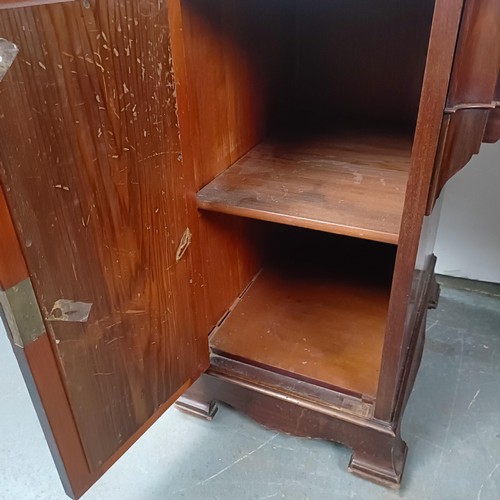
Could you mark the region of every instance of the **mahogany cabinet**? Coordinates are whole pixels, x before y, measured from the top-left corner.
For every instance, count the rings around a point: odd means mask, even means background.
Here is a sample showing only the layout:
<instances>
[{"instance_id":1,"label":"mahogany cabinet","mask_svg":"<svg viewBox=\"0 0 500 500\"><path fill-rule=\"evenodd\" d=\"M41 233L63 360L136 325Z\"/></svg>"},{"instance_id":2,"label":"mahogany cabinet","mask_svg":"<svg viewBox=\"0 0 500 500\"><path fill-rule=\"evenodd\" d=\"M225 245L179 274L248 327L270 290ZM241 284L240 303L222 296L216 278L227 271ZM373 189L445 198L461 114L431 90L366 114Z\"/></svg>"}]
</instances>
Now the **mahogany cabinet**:
<instances>
[{"instance_id":1,"label":"mahogany cabinet","mask_svg":"<svg viewBox=\"0 0 500 500\"><path fill-rule=\"evenodd\" d=\"M212 419L219 400L243 411L266 426L293 434L333 440L352 448L351 472L387 486L399 486L408 449L400 434L401 420L417 372L424 342L426 310L437 302L433 249L441 187L478 151L482 142L500 139L500 0L91 0L56 2L45 0L0 0L0 283L3 315L14 349L68 495L79 498L170 405Z\"/></svg>"}]
</instances>

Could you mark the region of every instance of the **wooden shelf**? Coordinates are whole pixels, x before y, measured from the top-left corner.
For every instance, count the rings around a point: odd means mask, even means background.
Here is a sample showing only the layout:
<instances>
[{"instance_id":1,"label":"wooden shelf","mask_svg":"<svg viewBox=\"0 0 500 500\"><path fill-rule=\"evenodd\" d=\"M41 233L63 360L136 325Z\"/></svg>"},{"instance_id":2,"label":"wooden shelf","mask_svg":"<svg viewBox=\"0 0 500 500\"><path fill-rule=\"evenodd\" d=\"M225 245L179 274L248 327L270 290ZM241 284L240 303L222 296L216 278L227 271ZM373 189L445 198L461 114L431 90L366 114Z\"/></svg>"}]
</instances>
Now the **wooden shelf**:
<instances>
[{"instance_id":1,"label":"wooden shelf","mask_svg":"<svg viewBox=\"0 0 500 500\"><path fill-rule=\"evenodd\" d=\"M412 141L411 137L386 133L361 133L357 132L308 137L292 137L270 140L259 144L197 193L198 208L219 212L389 243L397 244L410 162Z\"/></svg>"},{"instance_id":2,"label":"wooden shelf","mask_svg":"<svg viewBox=\"0 0 500 500\"><path fill-rule=\"evenodd\" d=\"M332 387L346 393L375 398L378 384L390 289L390 280L359 274L355 276L325 271L324 267L297 266L292 263L268 266L260 273L209 338L210 346L213 352L328 387Z\"/></svg>"}]
</instances>

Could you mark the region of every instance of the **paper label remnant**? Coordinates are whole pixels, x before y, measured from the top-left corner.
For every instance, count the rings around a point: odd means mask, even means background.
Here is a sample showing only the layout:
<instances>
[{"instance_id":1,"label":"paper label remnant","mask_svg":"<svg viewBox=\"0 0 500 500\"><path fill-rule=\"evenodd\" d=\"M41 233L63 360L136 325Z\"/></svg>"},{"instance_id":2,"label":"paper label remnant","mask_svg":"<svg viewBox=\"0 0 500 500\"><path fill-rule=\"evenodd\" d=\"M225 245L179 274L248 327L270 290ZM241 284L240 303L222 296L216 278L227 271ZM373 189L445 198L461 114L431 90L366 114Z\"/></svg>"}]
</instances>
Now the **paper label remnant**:
<instances>
[{"instance_id":1,"label":"paper label remnant","mask_svg":"<svg viewBox=\"0 0 500 500\"><path fill-rule=\"evenodd\" d=\"M50 314L46 319L49 321L87 322L92 305L92 303L79 302L65 299L60 299L55 302Z\"/></svg>"},{"instance_id":2,"label":"paper label remnant","mask_svg":"<svg viewBox=\"0 0 500 500\"><path fill-rule=\"evenodd\" d=\"M18 47L13 43L5 39L0 38L0 82L2 81L5 75L11 66L19 51Z\"/></svg>"}]
</instances>

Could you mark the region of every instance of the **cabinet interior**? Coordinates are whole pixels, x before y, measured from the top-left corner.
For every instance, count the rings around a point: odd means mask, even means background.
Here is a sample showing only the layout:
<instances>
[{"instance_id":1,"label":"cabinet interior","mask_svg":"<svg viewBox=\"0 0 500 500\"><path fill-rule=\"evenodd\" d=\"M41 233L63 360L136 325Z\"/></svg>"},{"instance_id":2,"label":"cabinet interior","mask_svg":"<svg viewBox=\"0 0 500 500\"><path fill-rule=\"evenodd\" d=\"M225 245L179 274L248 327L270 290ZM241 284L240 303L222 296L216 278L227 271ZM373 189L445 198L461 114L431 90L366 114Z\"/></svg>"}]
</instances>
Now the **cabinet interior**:
<instances>
[{"instance_id":1,"label":"cabinet interior","mask_svg":"<svg viewBox=\"0 0 500 500\"><path fill-rule=\"evenodd\" d=\"M180 0L184 74L189 100L184 107L187 121L196 138L191 151L203 243L207 330L212 330L210 346L216 352L353 394L376 397L393 272L433 10L433 0L382 1L230 0Z\"/></svg>"},{"instance_id":2,"label":"cabinet interior","mask_svg":"<svg viewBox=\"0 0 500 500\"><path fill-rule=\"evenodd\" d=\"M375 398L378 381L396 247L392 245L294 228L273 226L267 227L267 253L263 268L235 302L213 331L209 339L211 349L216 353L327 387L367 398Z\"/></svg>"}]
</instances>

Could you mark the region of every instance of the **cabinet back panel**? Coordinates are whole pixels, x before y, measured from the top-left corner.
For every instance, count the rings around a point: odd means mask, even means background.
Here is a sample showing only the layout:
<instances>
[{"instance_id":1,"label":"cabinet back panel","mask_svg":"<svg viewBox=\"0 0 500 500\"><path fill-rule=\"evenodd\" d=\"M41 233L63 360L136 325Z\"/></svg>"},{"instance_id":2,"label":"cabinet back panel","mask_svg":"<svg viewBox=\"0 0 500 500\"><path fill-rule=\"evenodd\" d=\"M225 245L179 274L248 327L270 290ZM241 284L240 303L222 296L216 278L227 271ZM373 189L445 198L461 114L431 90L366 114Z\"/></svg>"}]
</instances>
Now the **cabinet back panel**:
<instances>
[{"instance_id":1,"label":"cabinet back panel","mask_svg":"<svg viewBox=\"0 0 500 500\"><path fill-rule=\"evenodd\" d=\"M355 2L348 0L317 1L298 0L296 73L297 83L296 101L298 106L307 116L335 122L343 126L347 123L377 126L407 126L413 128L416 121L434 4L433 0L359 0Z\"/></svg>"}]
</instances>

